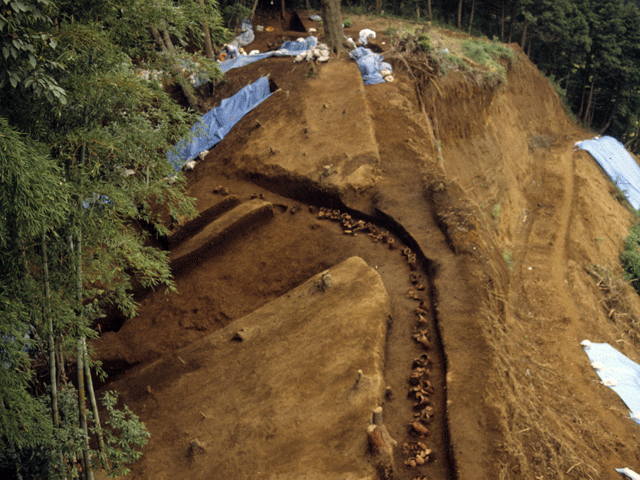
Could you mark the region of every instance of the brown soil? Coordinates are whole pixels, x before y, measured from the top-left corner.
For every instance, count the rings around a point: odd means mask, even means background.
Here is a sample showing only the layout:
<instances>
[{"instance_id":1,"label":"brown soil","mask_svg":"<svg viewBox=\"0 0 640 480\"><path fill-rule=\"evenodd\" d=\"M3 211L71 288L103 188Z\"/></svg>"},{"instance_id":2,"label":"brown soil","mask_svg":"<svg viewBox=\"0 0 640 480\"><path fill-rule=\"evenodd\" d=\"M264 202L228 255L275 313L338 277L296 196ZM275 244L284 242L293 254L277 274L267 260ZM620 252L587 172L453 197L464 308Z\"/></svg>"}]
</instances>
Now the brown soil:
<instances>
[{"instance_id":1,"label":"brown soil","mask_svg":"<svg viewBox=\"0 0 640 480\"><path fill-rule=\"evenodd\" d=\"M111 375L108 387L122 391L125 402L150 426L152 438L129 478L200 478L198 471L216 472L217 458L205 455L176 469L165 460L186 454L193 427L163 416L175 409L198 408L182 398L188 393L168 389L166 379L140 375L156 361L196 348L204 364L207 354L197 343L282 296L315 275L357 255L378 272L389 297L391 316L385 346L384 380L393 393L382 401L388 433L399 442L395 450L395 479L581 478L619 478L613 467L640 468L636 425L615 393L598 382L579 341L608 342L638 363L640 350L618 315L605 308L607 298L587 269L593 265L607 266L619 274L618 255L633 216L612 196L610 182L589 154L573 150L574 142L592 136L570 121L553 89L516 46L517 56L507 67L507 86L490 89L469 75L454 71L421 82L424 111L417 98L415 82L405 63L393 56L395 82L363 87L354 63L344 55L324 65L294 64L290 58L271 58L228 73L227 82L203 103L205 110L267 73L280 90L243 118L188 176L188 189L201 213L225 200L226 189L243 203L258 195L274 205L274 217L228 238L176 274L177 294L158 291L144 296L135 319L113 319L94 347ZM409 394L413 360L426 350L414 340L417 300L408 297L413 272L425 288L416 292L426 312L430 341L433 420L425 444L434 451L430 462L415 468L404 464L411 454L401 447L418 439L408 426L414 419L414 401ZM346 235L339 222L318 218L318 207L337 209L390 234L400 248L392 249L367 234ZM331 451L334 431L293 431L291 441ZM277 21L262 18L253 23L276 26L275 32L258 34L253 48L264 50L268 41L300 34L282 31ZM309 478L362 478L335 474L327 454L320 465L308 464ZM390 21L353 17L354 25L347 33L356 38L361 27L377 30L380 36ZM205 383L200 393L210 398L229 398L234 393L217 391L216 383ZM640 303L631 289L624 286L630 315L640 314ZM272 452L261 441L242 446L257 456ZM407 247L417 254L417 270L411 271L401 249ZM252 472L252 478L286 478L275 466L273 472ZM222 358L219 371L252 355ZM433 29L435 44L447 45L448 33ZM251 378L254 363L237 364L244 378ZM220 419L220 426L242 421L242 413L233 412L234 418ZM183 438L186 449L176 452L175 437ZM161 392L162 405L150 398L151 392ZM240 466L235 478L250 478ZM361 456L375 463L364 447Z\"/></svg>"}]
</instances>

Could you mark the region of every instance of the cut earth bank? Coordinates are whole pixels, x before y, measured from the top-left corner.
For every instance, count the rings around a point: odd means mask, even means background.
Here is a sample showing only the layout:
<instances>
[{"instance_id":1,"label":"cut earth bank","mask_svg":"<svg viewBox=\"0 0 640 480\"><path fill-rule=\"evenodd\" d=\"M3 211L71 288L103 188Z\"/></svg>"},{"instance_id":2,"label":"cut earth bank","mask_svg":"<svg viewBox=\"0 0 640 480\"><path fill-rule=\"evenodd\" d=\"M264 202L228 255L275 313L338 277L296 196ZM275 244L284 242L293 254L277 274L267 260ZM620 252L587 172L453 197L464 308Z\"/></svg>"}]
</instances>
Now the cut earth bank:
<instances>
[{"instance_id":1,"label":"cut earth bank","mask_svg":"<svg viewBox=\"0 0 640 480\"><path fill-rule=\"evenodd\" d=\"M617 396L598 382L579 341L609 342L636 362L640 354L625 319L636 318L640 309L634 292L627 287L629 317L611 314L607 296L588 272L590 266L618 268L618 254L633 217L613 196L610 182L588 153L572 150L575 142L592 136L569 120L552 87L515 46L516 56L506 64L507 85L491 89L473 71L421 77L419 102L414 75L397 55L387 54L394 67L395 82L363 87L357 66L344 55L324 65L294 64L291 58L270 58L228 73L228 80L205 104L205 110L267 73L280 89L250 113L188 175L188 188L206 222L182 223L164 244L172 250L178 295L157 291L143 296L137 318L110 318L94 348L112 377L109 384L147 424L153 436L129 478L375 478L391 474L397 479L582 478L619 478L613 467L640 468L637 443L638 428ZM366 431L376 406L383 406L383 423L396 444L391 463L371 454ZM461 37L435 28L430 31L434 45L454 50ZM370 28L382 32L388 21L355 17L353 29ZM295 35L278 29L268 35ZM272 41L258 33L256 43ZM191 257L189 244L199 246Z\"/></svg>"}]
</instances>

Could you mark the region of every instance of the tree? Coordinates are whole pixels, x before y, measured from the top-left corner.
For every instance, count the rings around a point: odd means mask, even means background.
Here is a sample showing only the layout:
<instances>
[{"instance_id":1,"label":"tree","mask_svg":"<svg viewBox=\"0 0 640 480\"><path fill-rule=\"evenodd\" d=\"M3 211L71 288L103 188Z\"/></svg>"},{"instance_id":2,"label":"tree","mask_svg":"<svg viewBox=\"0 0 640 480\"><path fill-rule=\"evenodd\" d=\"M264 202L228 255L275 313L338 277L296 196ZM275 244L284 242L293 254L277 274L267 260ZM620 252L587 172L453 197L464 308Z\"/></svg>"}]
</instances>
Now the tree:
<instances>
[{"instance_id":1,"label":"tree","mask_svg":"<svg viewBox=\"0 0 640 480\"><path fill-rule=\"evenodd\" d=\"M340 0L322 0L322 16L324 32L324 41L333 52L337 53L343 50L343 46L344 34L340 6Z\"/></svg>"}]
</instances>

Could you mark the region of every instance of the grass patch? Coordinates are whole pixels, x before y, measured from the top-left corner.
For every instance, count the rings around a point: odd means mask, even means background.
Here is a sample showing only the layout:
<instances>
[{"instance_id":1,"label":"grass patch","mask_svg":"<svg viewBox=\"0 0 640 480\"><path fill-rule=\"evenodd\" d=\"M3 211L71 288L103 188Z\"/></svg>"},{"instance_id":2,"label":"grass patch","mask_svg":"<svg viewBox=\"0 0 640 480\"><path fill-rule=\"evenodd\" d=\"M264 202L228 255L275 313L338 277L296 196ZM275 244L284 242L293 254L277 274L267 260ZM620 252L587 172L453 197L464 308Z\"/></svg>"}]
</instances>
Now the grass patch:
<instances>
[{"instance_id":1,"label":"grass patch","mask_svg":"<svg viewBox=\"0 0 640 480\"><path fill-rule=\"evenodd\" d=\"M510 60L514 57L514 53L511 49L496 41L485 41L481 39L468 40L462 44L462 48L466 56L475 62L484 65L489 65L499 59L506 59Z\"/></svg>"},{"instance_id":2,"label":"grass patch","mask_svg":"<svg viewBox=\"0 0 640 480\"><path fill-rule=\"evenodd\" d=\"M491 71L498 75L502 83L506 83L506 70L497 60L503 59L511 61L515 55L512 50L497 41L486 41L482 39L475 39L467 41L462 44L462 50L467 57L474 62L480 65L489 67Z\"/></svg>"},{"instance_id":3,"label":"grass patch","mask_svg":"<svg viewBox=\"0 0 640 480\"><path fill-rule=\"evenodd\" d=\"M501 213L501 209L500 205L496 203L493 208L492 211L492 216L496 222L499 218Z\"/></svg>"},{"instance_id":4,"label":"grass patch","mask_svg":"<svg viewBox=\"0 0 640 480\"><path fill-rule=\"evenodd\" d=\"M513 272L513 268L514 264L512 257L512 253L511 252L507 250L503 250L502 254L503 258L507 264L511 272Z\"/></svg>"},{"instance_id":5,"label":"grass patch","mask_svg":"<svg viewBox=\"0 0 640 480\"><path fill-rule=\"evenodd\" d=\"M351 28L353 24L353 22L350 18L346 18L343 22L343 26L346 28Z\"/></svg>"}]
</instances>

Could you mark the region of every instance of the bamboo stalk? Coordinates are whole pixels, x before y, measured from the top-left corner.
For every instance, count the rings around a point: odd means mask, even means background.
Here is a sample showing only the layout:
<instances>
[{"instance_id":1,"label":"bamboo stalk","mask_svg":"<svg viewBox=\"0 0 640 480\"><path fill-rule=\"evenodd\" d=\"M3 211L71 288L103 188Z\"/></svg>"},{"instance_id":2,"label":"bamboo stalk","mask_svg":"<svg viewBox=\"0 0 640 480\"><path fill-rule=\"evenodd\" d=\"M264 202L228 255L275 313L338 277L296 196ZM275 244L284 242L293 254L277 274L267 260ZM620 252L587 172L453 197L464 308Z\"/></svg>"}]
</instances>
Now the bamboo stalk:
<instances>
[{"instance_id":1,"label":"bamboo stalk","mask_svg":"<svg viewBox=\"0 0 640 480\"><path fill-rule=\"evenodd\" d=\"M76 354L77 360L78 400L79 414L79 423L84 436L84 443L82 451L84 464L84 470L83 474L86 480L94 480L89 449L89 439L86 409L86 398L84 376L84 354L85 336L81 331L77 343L77 350ZM83 281L82 258L82 225L76 225L76 246L75 250L76 266L76 296L78 316L78 324L82 329L83 303ZM80 156L78 164L78 186L82 187L82 169L84 165L86 153L86 144L82 143L80 150ZM83 111L83 122L86 126L88 122L88 108L85 104ZM82 209L82 199L78 200L78 209Z\"/></svg>"},{"instance_id":2,"label":"bamboo stalk","mask_svg":"<svg viewBox=\"0 0 640 480\"><path fill-rule=\"evenodd\" d=\"M105 461L103 459L105 452L104 443L98 408L94 391L87 351L86 343L86 339L83 335L82 341L84 369L86 380L86 387L92 409L95 424L97 428L98 449L101 455L101 461Z\"/></svg>"},{"instance_id":3,"label":"bamboo stalk","mask_svg":"<svg viewBox=\"0 0 640 480\"><path fill-rule=\"evenodd\" d=\"M56 355L55 340L53 330L53 324L51 315L50 296L50 290L48 264L48 259L46 245L46 238L43 233L41 241L42 245L43 272L45 292L45 312L48 329L49 357L49 367L51 390L51 404L54 426L59 427L60 420L59 415L57 397L57 384L56 361Z\"/></svg>"}]
</instances>

